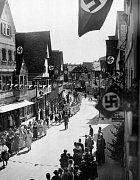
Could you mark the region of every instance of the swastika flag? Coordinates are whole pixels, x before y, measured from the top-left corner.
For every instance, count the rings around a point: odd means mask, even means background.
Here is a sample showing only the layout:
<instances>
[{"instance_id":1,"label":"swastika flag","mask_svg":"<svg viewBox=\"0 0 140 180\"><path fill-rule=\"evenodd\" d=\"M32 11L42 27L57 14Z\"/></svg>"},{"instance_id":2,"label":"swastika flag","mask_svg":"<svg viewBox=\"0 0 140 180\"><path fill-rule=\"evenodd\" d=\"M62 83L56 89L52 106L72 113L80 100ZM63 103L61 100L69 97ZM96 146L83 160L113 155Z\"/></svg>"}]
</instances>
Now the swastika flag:
<instances>
[{"instance_id":1,"label":"swastika flag","mask_svg":"<svg viewBox=\"0 0 140 180\"><path fill-rule=\"evenodd\" d=\"M103 114L106 118L110 118L114 113L115 112L120 108L120 100L119 96L115 93L111 92L106 93L104 96L103 96L99 102L99 103L94 107L102 113L100 114Z\"/></svg>"},{"instance_id":2,"label":"swastika flag","mask_svg":"<svg viewBox=\"0 0 140 180\"><path fill-rule=\"evenodd\" d=\"M119 50L118 48L117 50L117 46L118 42L117 40L106 40L106 70L107 72L111 72L111 71L113 72L116 68L116 61L118 56Z\"/></svg>"},{"instance_id":3,"label":"swastika flag","mask_svg":"<svg viewBox=\"0 0 140 180\"><path fill-rule=\"evenodd\" d=\"M110 87L107 92L105 92L103 96L101 98L97 105L94 107L102 113L100 114L103 114L106 118L110 118L114 113L115 112L120 109L121 105L121 92L120 88L116 85L115 85L111 87Z\"/></svg>"},{"instance_id":4,"label":"swastika flag","mask_svg":"<svg viewBox=\"0 0 140 180\"><path fill-rule=\"evenodd\" d=\"M100 30L107 16L112 4L113 0L79 0L79 10L78 29L78 33L79 37L90 31L96 30Z\"/></svg>"}]
</instances>

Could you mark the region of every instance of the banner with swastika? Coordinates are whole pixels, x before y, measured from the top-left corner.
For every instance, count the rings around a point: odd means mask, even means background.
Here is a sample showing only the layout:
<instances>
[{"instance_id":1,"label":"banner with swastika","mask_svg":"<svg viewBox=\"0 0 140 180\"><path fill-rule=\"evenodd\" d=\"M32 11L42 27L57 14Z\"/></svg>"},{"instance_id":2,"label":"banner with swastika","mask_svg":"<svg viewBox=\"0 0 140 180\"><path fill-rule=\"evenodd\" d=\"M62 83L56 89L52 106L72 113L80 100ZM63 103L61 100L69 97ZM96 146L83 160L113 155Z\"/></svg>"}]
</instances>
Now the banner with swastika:
<instances>
[{"instance_id":1,"label":"banner with swastika","mask_svg":"<svg viewBox=\"0 0 140 180\"><path fill-rule=\"evenodd\" d=\"M90 31L96 30L100 30L104 23L111 7L113 0L79 0L79 8L78 25L78 33L79 37L80 37L86 33Z\"/></svg>"},{"instance_id":2,"label":"banner with swastika","mask_svg":"<svg viewBox=\"0 0 140 180\"><path fill-rule=\"evenodd\" d=\"M110 118L118 109L119 111L120 105L121 107L121 102L120 97L117 93L113 92L106 92L102 97L98 104L94 107L98 110L107 118Z\"/></svg>"}]
</instances>

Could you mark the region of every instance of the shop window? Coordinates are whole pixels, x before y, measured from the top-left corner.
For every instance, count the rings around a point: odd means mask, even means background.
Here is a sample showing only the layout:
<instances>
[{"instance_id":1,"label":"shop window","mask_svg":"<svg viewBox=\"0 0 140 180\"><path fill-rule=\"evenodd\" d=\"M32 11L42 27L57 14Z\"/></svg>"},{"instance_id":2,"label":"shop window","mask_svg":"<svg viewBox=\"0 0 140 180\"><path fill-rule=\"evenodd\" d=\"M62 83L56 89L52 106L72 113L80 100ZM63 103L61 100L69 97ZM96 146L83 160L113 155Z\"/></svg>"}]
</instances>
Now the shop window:
<instances>
[{"instance_id":1,"label":"shop window","mask_svg":"<svg viewBox=\"0 0 140 180\"><path fill-rule=\"evenodd\" d=\"M29 118L33 116L34 115L33 110L33 105L28 106L26 107L27 109L26 108L27 117Z\"/></svg>"},{"instance_id":2,"label":"shop window","mask_svg":"<svg viewBox=\"0 0 140 180\"><path fill-rule=\"evenodd\" d=\"M6 76L2 76L2 90L5 91L6 89Z\"/></svg>"},{"instance_id":3,"label":"shop window","mask_svg":"<svg viewBox=\"0 0 140 180\"><path fill-rule=\"evenodd\" d=\"M19 115L20 113L20 118L24 117L24 106L23 108L20 108L19 113L20 111Z\"/></svg>"},{"instance_id":4,"label":"shop window","mask_svg":"<svg viewBox=\"0 0 140 180\"><path fill-rule=\"evenodd\" d=\"M2 62L6 62L6 49L2 48Z\"/></svg>"},{"instance_id":5,"label":"shop window","mask_svg":"<svg viewBox=\"0 0 140 180\"><path fill-rule=\"evenodd\" d=\"M12 77L10 76L6 76L6 88L8 91L11 87L12 81Z\"/></svg>"}]
</instances>

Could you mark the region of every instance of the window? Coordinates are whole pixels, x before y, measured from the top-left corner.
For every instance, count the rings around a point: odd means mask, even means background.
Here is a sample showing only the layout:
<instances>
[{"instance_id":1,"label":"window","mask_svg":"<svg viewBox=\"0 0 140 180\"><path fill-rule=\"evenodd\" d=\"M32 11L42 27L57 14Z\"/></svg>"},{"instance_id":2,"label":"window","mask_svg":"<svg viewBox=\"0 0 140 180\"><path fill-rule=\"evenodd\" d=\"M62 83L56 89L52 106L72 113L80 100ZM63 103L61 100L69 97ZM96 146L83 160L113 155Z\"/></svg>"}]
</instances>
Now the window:
<instances>
[{"instance_id":1,"label":"window","mask_svg":"<svg viewBox=\"0 0 140 180\"><path fill-rule=\"evenodd\" d=\"M16 65L16 51L14 51L14 62Z\"/></svg>"},{"instance_id":2,"label":"window","mask_svg":"<svg viewBox=\"0 0 140 180\"><path fill-rule=\"evenodd\" d=\"M22 90L23 86L23 76L20 76L20 87Z\"/></svg>"},{"instance_id":3,"label":"window","mask_svg":"<svg viewBox=\"0 0 140 180\"><path fill-rule=\"evenodd\" d=\"M5 35L6 35L6 24L4 23L2 23L2 34Z\"/></svg>"},{"instance_id":4,"label":"window","mask_svg":"<svg viewBox=\"0 0 140 180\"><path fill-rule=\"evenodd\" d=\"M7 36L11 36L11 26L8 24L2 22L1 25L1 32L2 34Z\"/></svg>"},{"instance_id":5,"label":"window","mask_svg":"<svg viewBox=\"0 0 140 180\"><path fill-rule=\"evenodd\" d=\"M11 26L9 25L7 25L7 35L10 36L11 34Z\"/></svg>"},{"instance_id":6,"label":"window","mask_svg":"<svg viewBox=\"0 0 140 180\"><path fill-rule=\"evenodd\" d=\"M2 89L2 77L0 75L0 92Z\"/></svg>"},{"instance_id":7,"label":"window","mask_svg":"<svg viewBox=\"0 0 140 180\"><path fill-rule=\"evenodd\" d=\"M20 76L20 84L23 84L23 76Z\"/></svg>"},{"instance_id":8,"label":"window","mask_svg":"<svg viewBox=\"0 0 140 180\"><path fill-rule=\"evenodd\" d=\"M24 85L27 85L27 78L28 77L24 76Z\"/></svg>"},{"instance_id":9,"label":"window","mask_svg":"<svg viewBox=\"0 0 140 180\"><path fill-rule=\"evenodd\" d=\"M8 62L12 62L12 51L10 50L8 50Z\"/></svg>"},{"instance_id":10,"label":"window","mask_svg":"<svg viewBox=\"0 0 140 180\"><path fill-rule=\"evenodd\" d=\"M0 91L3 91L10 90L12 82L12 76L8 76L4 75L6 76L0 76Z\"/></svg>"},{"instance_id":11,"label":"window","mask_svg":"<svg viewBox=\"0 0 140 180\"><path fill-rule=\"evenodd\" d=\"M2 76L2 90L4 90L5 92L6 88L6 76Z\"/></svg>"},{"instance_id":12,"label":"window","mask_svg":"<svg viewBox=\"0 0 140 180\"><path fill-rule=\"evenodd\" d=\"M39 81L38 88L43 88L43 84L42 81Z\"/></svg>"},{"instance_id":13,"label":"window","mask_svg":"<svg viewBox=\"0 0 140 180\"><path fill-rule=\"evenodd\" d=\"M5 62L6 60L6 49L2 48L2 61Z\"/></svg>"},{"instance_id":14,"label":"window","mask_svg":"<svg viewBox=\"0 0 140 180\"><path fill-rule=\"evenodd\" d=\"M12 82L12 77L10 76L6 76L6 87L7 85L6 89L9 90L11 86Z\"/></svg>"}]
</instances>

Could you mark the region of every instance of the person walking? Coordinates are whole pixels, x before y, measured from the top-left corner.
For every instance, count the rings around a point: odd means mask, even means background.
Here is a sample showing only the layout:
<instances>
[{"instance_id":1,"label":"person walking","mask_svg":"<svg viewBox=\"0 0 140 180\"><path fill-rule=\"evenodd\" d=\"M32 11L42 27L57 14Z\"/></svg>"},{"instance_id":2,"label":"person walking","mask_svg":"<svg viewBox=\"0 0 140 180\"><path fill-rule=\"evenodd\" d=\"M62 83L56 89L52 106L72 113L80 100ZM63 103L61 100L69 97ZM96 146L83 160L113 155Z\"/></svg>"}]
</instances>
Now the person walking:
<instances>
[{"instance_id":1,"label":"person walking","mask_svg":"<svg viewBox=\"0 0 140 180\"><path fill-rule=\"evenodd\" d=\"M69 167L68 166L68 159L67 150L63 150L65 151L61 154L61 157L59 161L60 161L60 165L62 169Z\"/></svg>"},{"instance_id":2,"label":"person walking","mask_svg":"<svg viewBox=\"0 0 140 180\"><path fill-rule=\"evenodd\" d=\"M57 125L58 121L58 114L56 112L55 117L55 122Z\"/></svg>"},{"instance_id":3,"label":"person walking","mask_svg":"<svg viewBox=\"0 0 140 180\"><path fill-rule=\"evenodd\" d=\"M89 167L88 172L89 170L88 175L89 173L89 178L90 180L94 180L98 177L97 166L95 160L94 162L94 158L92 155L90 158Z\"/></svg>"},{"instance_id":4,"label":"person walking","mask_svg":"<svg viewBox=\"0 0 140 180\"><path fill-rule=\"evenodd\" d=\"M29 128L32 133L33 131L33 123L32 125L31 121L29 121L28 128Z\"/></svg>"},{"instance_id":5,"label":"person walking","mask_svg":"<svg viewBox=\"0 0 140 180\"><path fill-rule=\"evenodd\" d=\"M85 148L87 148L87 141L88 137L89 136L85 135L85 141L84 145L85 143Z\"/></svg>"},{"instance_id":6,"label":"person walking","mask_svg":"<svg viewBox=\"0 0 140 180\"><path fill-rule=\"evenodd\" d=\"M87 148L91 155L92 155L92 151L94 143L94 142L90 135L89 136L87 139Z\"/></svg>"},{"instance_id":7,"label":"person walking","mask_svg":"<svg viewBox=\"0 0 140 180\"><path fill-rule=\"evenodd\" d=\"M16 131L13 139L12 152L17 153L19 152L19 141L20 143L19 133L17 132Z\"/></svg>"},{"instance_id":8,"label":"person walking","mask_svg":"<svg viewBox=\"0 0 140 180\"><path fill-rule=\"evenodd\" d=\"M101 144L102 148L101 153L101 161L104 165L105 161L105 153L106 143L104 138L103 137L103 133L101 136Z\"/></svg>"},{"instance_id":9,"label":"person walking","mask_svg":"<svg viewBox=\"0 0 140 180\"><path fill-rule=\"evenodd\" d=\"M97 140L97 144L96 157L96 162L97 162L99 166L101 166L102 158L101 160L102 152L102 143L101 138L100 136Z\"/></svg>"},{"instance_id":10,"label":"person walking","mask_svg":"<svg viewBox=\"0 0 140 180\"><path fill-rule=\"evenodd\" d=\"M61 178L59 174L59 172L60 171L56 170L52 173L54 173L54 177L53 175L52 180L61 180Z\"/></svg>"},{"instance_id":11,"label":"person walking","mask_svg":"<svg viewBox=\"0 0 140 180\"><path fill-rule=\"evenodd\" d=\"M35 121L33 125L33 138L35 141L38 137L38 125L36 121Z\"/></svg>"},{"instance_id":12,"label":"person walking","mask_svg":"<svg viewBox=\"0 0 140 180\"><path fill-rule=\"evenodd\" d=\"M43 132L43 126L41 121L39 121L38 124L38 130L39 136L41 139Z\"/></svg>"},{"instance_id":13,"label":"person walking","mask_svg":"<svg viewBox=\"0 0 140 180\"><path fill-rule=\"evenodd\" d=\"M87 94L85 93L84 95L86 100Z\"/></svg>"},{"instance_id":14,"label":"person walking","mask_svg":"<svg viewBox=\"0 0 140 180\"><path fill-rule=\"evenodd\" d=\"M88 170L87 165L86 166L86 161L84 160L81 161L80 171L81 171L80 175L80 179L83 180L88 180L88 172L87 174Z\"/></svg>"},{"instance_id":15,"label":"person walking","mask_svg":"<svg viewBox=\"0 0 140 180\"><path fill-rule=\"evenodd\" d=\"M49 116L47 114L45 121L46 119L47 126L49 129Z\"/></svg>"},{"instance_id":16,"label":"person walking","mask_svg":"<svg viewBox=\"0 0 140 180\"><path fill-rule=\"evenodd\" d=\"M47 123L45 119L43 122L43 133L45 137L47 133Z\"/></svg>"},{"instance_id":17,"label":"person walking","mask_svg":"<svg viewBox=\"0 0 140 180\"><path fill-rule=\"evenodd\" d=\"M99 127L97 135L97 139L100 138L101 134L102 136L103 134L101 127Z\"/></svg>"},{"instance_id":18,"label":"person walking","mask_svg":"<svg viewBox=\"0 0 140 180\"><path fill-rule=\"evenodd\" d=\"M94 134L94 133L93 129L91 125L89 125L89 134L92 138Z\"/></svg>"},{"instance_id":19,"label":"person walking","mask_svg":"<svg viewBox=\"0 0 140 180\"><path fill-rule=\"evenodd\" d=\"M62 119L61 114L61 113L60 111L58 116L59 126L61 123L61 117Z\"/></svg>"},{"instance_id":20,"label":"person walking","mask_svg":"<svg viewBox=\"0 0 140 180\"><path fill-rule=\"evenodd\" d=\"M84 146L81 141L81 139L78 140L78 145L80 146L82 150L82 155L84 152Z\"/></svg>"},{"instance_id":21,"label":"person walking","mask_svg":"<svg viewBox=\"0 0 140 180\"><path fill-rule=\"evenodd\" d=\"M46 173L46 180L51 180L51 178L50 173Z\"/></svg>"},{"instance_id":22,"label":"person walking","mask_svg":"<svg viewBox=\"0 0 140 180\"><path fill-rule=\"evenodd\" d=\"M8 154L9 149L6 145L4 140L2 140L0 147L0 152L3 164L3 167L5 167L5 165L7 166L9 158L9 152ZM5 164L5 163L6 163L7 164Z\"/></svg>"},{"instance_id":23,"label":"person walking","mask_svg":"<svg viewBox=\"0 0 140 180\"><path fill-rule=\"evenodd\" d=\"M28 148L28 151L31 150L32 139L32 135L29 128L28 130L27 128L27 132L25 140L26 147Z\"/></svg>"},{"instance_id":24,"label":"person walking","mask_svg":"<svg viewBox=\"0 0 140 180\"><path fill-rule=\"evenodd\" d=\"M68 114L65 113L64 116L64 122L65 130L68 129L68 125L69 119Z\"/></svg>"}]
</instances>

